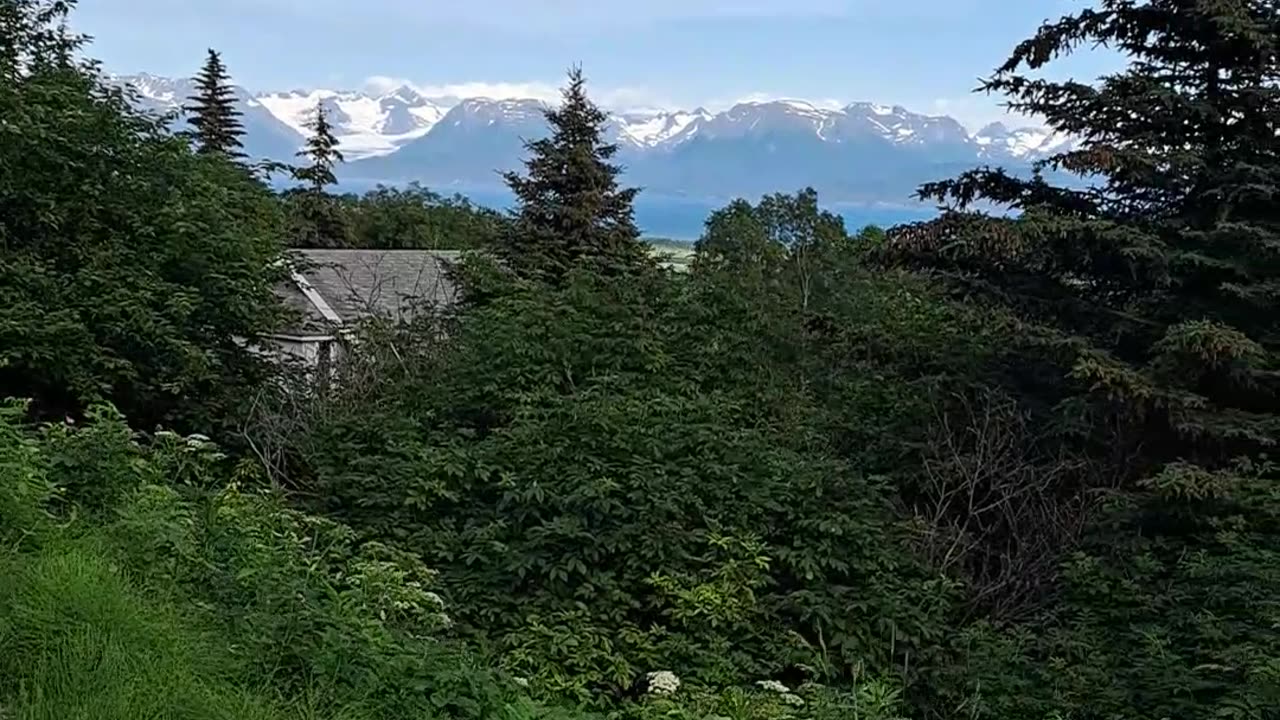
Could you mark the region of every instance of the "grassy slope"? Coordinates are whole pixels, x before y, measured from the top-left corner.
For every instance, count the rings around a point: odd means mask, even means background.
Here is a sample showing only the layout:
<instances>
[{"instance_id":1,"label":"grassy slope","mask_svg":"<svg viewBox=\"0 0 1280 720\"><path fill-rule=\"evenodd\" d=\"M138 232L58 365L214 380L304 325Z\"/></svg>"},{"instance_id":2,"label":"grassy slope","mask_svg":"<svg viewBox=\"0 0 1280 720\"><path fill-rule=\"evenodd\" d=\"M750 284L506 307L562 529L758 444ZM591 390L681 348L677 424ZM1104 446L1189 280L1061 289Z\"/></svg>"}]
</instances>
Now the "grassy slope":
<instances>
[{"instance_id":1,"label":"grassy slope","mask_svg":"<svg viewBox=\"0 0 1280 720\"><path fill-rule=\"evenodd\" d=\"M0 697L4 697L6 720L135 720L139 718L207 720L244 720L317 717L283 709L260 691L239 687L229 678L227 661L211 638L185 621L179 609L162 601L150 600L95 548L98 538L83 538L73 542L55 542L27 556L9 558L0 603Z\"/></svg>"}]
</instances>

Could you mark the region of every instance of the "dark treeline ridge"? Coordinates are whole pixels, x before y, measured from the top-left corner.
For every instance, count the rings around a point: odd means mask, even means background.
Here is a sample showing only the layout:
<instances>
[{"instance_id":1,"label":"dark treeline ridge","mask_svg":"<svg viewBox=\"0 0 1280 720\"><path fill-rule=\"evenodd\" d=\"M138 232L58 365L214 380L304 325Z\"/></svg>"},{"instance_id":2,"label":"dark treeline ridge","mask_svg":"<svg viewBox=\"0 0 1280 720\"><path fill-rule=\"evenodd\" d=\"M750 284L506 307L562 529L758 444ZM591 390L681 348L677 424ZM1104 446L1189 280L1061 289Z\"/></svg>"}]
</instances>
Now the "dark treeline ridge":
<instances>
[{"instance_id":1,"label":"dark treeline ridge","mask_svg":"<svg viewBox=\"0 0 1280 720\"><path fill-rule=\"evenodd\" d=\"M810 189L733 202L711 215L687 265L675 273L651 254L633 222L632 200L580 70L572 69L547 139L531 143L524 171L506 176L518 207L502 215L417 187L331 195L340 150L322 113L294 168L245 157L221 56L210 51L183 132L141 111L104 77L67 21L74 2L0 0L0 398L0 583L0 719L309 719L1042 720L1266 719L1280 717L1280 472L1272 454L1280 429L1280 7L1265 1L1109 0L1042 26L983 86L1081 142L1044 165L1098 180L1083 190L981 168L919 190L944 208L937 221L851 233ZM396 323L373 318L358 329L328 382L254 351L252 341L290 319L274 292L292 247L459 248L460 303ZM1129 54L1128 67L1091 85L1040 79L1059 56L1098 43ZM268 180L283 171L298 187L274 193Z\"/></svg>"}]
</instances>

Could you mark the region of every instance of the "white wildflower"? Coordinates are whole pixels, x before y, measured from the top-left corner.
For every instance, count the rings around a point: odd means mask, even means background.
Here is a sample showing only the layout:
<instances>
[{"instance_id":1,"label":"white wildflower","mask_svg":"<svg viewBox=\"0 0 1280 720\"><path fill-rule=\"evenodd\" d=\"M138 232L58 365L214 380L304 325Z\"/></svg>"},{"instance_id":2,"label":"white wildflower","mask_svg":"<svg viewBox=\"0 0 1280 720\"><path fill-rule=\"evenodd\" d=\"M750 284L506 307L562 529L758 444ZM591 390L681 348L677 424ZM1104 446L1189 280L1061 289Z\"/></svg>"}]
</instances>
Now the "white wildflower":
<instances>
[{"instance_id":1,"label":"white wildflower","mask_svg":"<svg viewBox=\"0 0 1280 720\"><path fill-rule=\"evenodd\" d=\"M521 687L528 688L530 683L528 679L523 677L514 677L513 680L514 683Z\"/></svg>"},{"instance_id":2,"label":"white wildflower","mask_svg":"<svg viewBox=\"0 0 1280 720\"><path fill-rule=\"evenodd\" d=\"M647 674L646 678L648 687L650 693L656 695L669 695L675 693L678 689L680 685L680 680L673 672L667 671L655 671Z\"/></svg>"},{"instance_id":3,"label":"white wildflower","mask_svg":"<svg viewBox=\"0 0 1280 720\"><path fill-rule=\"evenodd\" d=\"M790 692L790 689L782 683L775 680L762 680L755 683L764 690L781 694L785 694Z\"/></svg>"},{"instance_id":4,"label":"white wildflower","mask_svg":"<svg viewBox=\"0 0 1280 720\"><path fill-rule=\"evenodd\" d=\"M797 695L790 693L784 693L780 695L780 700L786 704L794 706L803 706L805 703L803 699Z\"/></svg>"}]
</instances>

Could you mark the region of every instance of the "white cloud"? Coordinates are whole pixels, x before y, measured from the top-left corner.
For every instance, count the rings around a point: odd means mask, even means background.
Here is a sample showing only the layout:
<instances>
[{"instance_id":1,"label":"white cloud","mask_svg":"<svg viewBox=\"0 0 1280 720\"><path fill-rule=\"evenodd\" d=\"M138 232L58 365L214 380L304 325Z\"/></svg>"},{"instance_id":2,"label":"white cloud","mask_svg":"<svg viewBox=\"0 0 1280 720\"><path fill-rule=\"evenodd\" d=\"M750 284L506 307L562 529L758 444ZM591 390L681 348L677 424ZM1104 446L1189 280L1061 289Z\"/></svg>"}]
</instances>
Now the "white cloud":
<instances>
[{"instance_id":1,"label":"white cloud","mask_svg":"<svg viewBox=\"0 0 1280 720\"><path fill-rule=\"evenodd\" d=\"M806 102L820 109L838 110L849 104L834 98L810 98L794 95L783 95L772 93L755 92L739 96L730 100L722 99L714 99L701 105L706 109L714 112L724 110L741 103L759 103L786 100L797 100Z\"/></svg>"},{"instance_id":2,"label":"white cloud","mask_svg":"<svg viewBox=\"0 0 1280 720\"><path fill-rule=\"evenodd\" d=\"M523 99L530 98L551 102L559 97L559 89L552 84L537 82L472 82L437 84L421 84L405 78L396 78L384 76L373 76L365 80L365 88L372 92L387 92L398 87L407 86L426 96L433 97L455 97L462 98L481 97L495 99Z\"/></svg>"}]
</instances>

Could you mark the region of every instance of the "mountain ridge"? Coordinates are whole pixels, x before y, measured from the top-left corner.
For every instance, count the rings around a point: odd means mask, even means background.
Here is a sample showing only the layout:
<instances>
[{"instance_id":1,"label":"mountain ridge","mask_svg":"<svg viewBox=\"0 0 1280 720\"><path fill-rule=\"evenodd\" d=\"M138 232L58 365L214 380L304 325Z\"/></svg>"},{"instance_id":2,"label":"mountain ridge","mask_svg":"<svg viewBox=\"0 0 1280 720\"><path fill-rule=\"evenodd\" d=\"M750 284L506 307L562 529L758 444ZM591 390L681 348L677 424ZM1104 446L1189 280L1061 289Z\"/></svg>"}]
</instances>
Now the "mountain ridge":
<instances>
[{"instance_id":1,"label":"mountain ridge","mask_svg":"<svg viewBox=\"0 0 1280 720\"><path fill-rule=\"evenodd\" d=\"M619 145L619 161L628 170L628 181L661 193L682 196L759 194L810 185L836 200L859 202L910 201L909 196L918 184L979 164L1000 164L1020 174L1036 160L1070 146L1071 140L1042 127L990 123L973 133L951 116L917 113L900 106L858 101L836 108L798 99L746 100L719 111L652 108L608 111L607 139ZM305 140L307 124L317 105L324 106L348 161L340 174L347 179L393 183L417 180L441 187L497 184L499 171L518 169L525 141L546 134L543 112L550 105L537 99L428 97L406 84L380 93L316 88L254 93L237 86L234 92L244 114L246 151L253 155L288 161ZM134 86L144 108L168 112L179 107L191 90L191 81L144 73L109 77L113 83Z\"/></svg>"}]
</instances>

